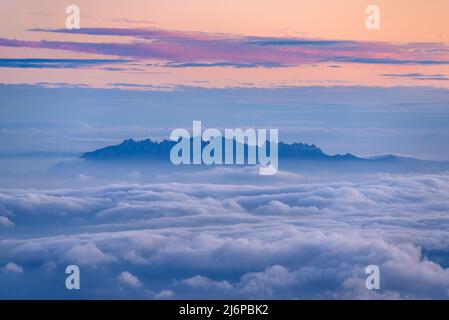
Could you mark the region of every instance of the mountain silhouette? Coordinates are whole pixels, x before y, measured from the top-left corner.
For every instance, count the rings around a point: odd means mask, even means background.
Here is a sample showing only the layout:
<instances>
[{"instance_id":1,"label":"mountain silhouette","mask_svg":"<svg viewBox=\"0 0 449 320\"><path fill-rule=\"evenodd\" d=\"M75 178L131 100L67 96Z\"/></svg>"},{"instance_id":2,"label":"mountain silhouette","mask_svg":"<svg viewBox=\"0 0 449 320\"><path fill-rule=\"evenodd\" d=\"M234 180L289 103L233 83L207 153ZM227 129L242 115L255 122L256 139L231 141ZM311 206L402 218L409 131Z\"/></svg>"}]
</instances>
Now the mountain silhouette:
<instances>
[{"instance_id":1,"label":"mountain silhouette","mask_svg":"<svg viewBox=\"0 0 449 320\"><path fill-rule=\"evenodd\" d=\"M390 154L367 157L360 157L349 153L332 155L327 154L314 144L300 143L289 143L279 142L278 147L279 170L302 173L314 173L322 175L337 173L351 174L356 173L429 173L449 171L449 162L441 161L424 160ZM141 171L153 170L155 174L164 172L169 173L179 170L183 172L190 170L202 170L212 167L207 165L185 166L175 166L170 160L170 151L177 142L168 140L157 141L149 139L141 140L128 139L117 145L109 146L85 153L79 157L84 161L78 164L61 163L54 167L68 169L77 165L81 166L93 174L113 167L115 171L136 169ZM234 164L237 145L244 148L245 155L245 163L247 163L249 146L232 140L234 155ZM270 153L270 143L266 141L267 153ZM201 141L202 149L210 142ZM222 148L224 148L226 142L222 136ZM190 159L192 159L193 148L191 148ZM222 149L223 159L225 154ZM193 142L191 137L191 147Z\"/></svg>"},{"instance_id":2,"label":"mountain silhouette","mask_svg":"<svg viewBox=\"0 0 449 320\"><path fill-rule=\"evenodd\" d=\"M81 158L89 160L140 159L169 159L171 149L178 142L169 140L158 141L154 141L150 139L141 140L137 141L132 139L128 139L117 145L101 148L91 152L84 153ZM313 144L299 143L290 144L278 142L278 153L280 159L329 160L357 160L362 161L366 159L355 156L351 154L339 155L329 155L324 153L320 148ZM237 147L240 143L232 139L233 147L234 156L235 156ZM247 157L250 146L245 143L242 147ZM222 153L224 158L226 140L222 138ZM210 142L201 140L201 150ZM270 153L271 144L267 140L267 153ZM193 145L193 138L190 138L191 145ZM193 152L191 147L191 158Z\"/></svg>"}]
</instances>

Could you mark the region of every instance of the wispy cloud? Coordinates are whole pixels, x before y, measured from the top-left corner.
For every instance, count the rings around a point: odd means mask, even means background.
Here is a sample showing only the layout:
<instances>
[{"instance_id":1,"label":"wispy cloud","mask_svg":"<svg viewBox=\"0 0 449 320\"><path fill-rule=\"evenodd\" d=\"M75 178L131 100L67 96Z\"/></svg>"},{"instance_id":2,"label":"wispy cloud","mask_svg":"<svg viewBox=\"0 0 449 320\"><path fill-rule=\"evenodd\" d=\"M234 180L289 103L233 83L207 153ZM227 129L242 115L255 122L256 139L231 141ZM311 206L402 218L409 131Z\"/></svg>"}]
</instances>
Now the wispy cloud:
<instances>
[{"instance_id":1,"label":"wispy cloud","mask_svg":"<svg viewBox=\"0 0 449 320\"><path fill-rule=\"evenodd\" d=\"M386 73L388 74L383 74L380 76L395 78L410 78L416 80L424 80L443 81L449 81L449 77L443 74L433 74L413 73Z\"/></svg>"},{"instance_id":2,"label":"wispy cloud","mask_svg":"<svg viewBox=\"0 0 449 320\"><path fill-rule=\"evenodd\" d=\"M28 41L0 38L0 46L15 47L57 49L86 53L120 56L129 59L154 59L164 61L167 67L211 67L215 66L243 68L295 66L304 64L328 62L373 64L411 65L430 65L449 64L449 48L446 44L434 43L418 43L402 44L383 42L373 42L338 40L286 38L251 37L247 36L164 30L152 28L84 28L77 30L55 29L31 29L36 32L83 35L112 36L130 37L129 42L116 42L46 41Z\"/></svg>"},{"instance_id":3,"label":"wispy cloud","mask_svg":"<svg viewBox=\"0 0 449 320\"><path fill-rule=\"evenodd\" d=\"M403 65L440 65L449 64L449 60L432 60L420 59L422 60L416 59L402 59L380 58L371 58L349 57L336 57L334 61L345 62L349 62L367 64L380 64Z\"/></svg>"},{"instance_id":4,"label":"wispy cloud","mask_svg":"<svg viewBox=\"0 0 449 320\"><path fill-rule=\"evenodd\" d=\"M80 68L100 65L113 64L124 63L128 60L114 59L44 59L40 58L18 59L0 58L0 68L63 68Z\"/></svg>"},{"instance_id":5,"label":"wispy cloud","mask_svg":"<svg viewBox=\"0 0 449 320\"><path fill-rule=\"evenodd\" d=\"M183 68L200 68L217 67L221 67L244 68L254 68L263 67L268 68L285 67L287 66L282 64L276 63L241 63L223 62L201 63L193 62L188 63L169 63L165 64L166 67Z\"/></svg>"}]
</instances>

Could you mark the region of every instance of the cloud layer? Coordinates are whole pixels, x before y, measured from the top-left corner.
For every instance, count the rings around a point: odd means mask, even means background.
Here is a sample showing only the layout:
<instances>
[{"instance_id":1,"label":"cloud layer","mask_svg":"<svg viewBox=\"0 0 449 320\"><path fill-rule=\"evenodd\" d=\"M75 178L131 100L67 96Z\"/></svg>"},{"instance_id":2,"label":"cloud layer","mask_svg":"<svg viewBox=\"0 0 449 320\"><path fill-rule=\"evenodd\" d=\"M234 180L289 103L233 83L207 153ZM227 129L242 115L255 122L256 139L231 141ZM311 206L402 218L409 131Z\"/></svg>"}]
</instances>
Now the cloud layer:
<instances>
[{"instance_id":1,"label":"cloud layer","mask_svg":"<svg viewBox=\"0 0 449 320\"><path fill-rule=\"evenodd\" d=\"M306 183L302 176L286 175L281 182L254 185L173 183L143 185L135 184L119 184L75 190L0 190L0 204L14 225L0 239L0 261L5 261L3 270L15 271L19 265L23 272L14 275L32 282L41 273L58 289L49 294L37 286L31 288L16 282L12 291L3 292L1 297L66 297L72 293L58 287L65 265L76 264L81 267L84 284L78 295L91 298L125 297L148 298L390 298L449 298L449 214L449 175L443 174L402 176L380 175L354 182ZM372 291L365 289L365 266L377 264L381 271L381 291ZM8 285L8 272L2 272L0 279Z\"/></svg>"},{"instance_id":2,"label":"cloud layer","mask_svg":"<svg viewBox=\"0 0 449 320\"><path fill-rule=\"evenodd\" d=\"M373 42L338 40L289 38L277 38L216 34L201 32L191 32L159 29L153 28L83 28L78 30L56 29L34 29L30 31L66 34L126 37L129 42L118 42L104 41L100 42L66 41L32 41L0 38L0 46L42 49L58 49L83 53L109 55L130 59L147 60L160 60L166 62L168 67L234 67L238 68L257 67L285 67L327 62L403 65L430 65L449 64L449 50L446 44L432 43L418 43L402 44L383 42Z\"/></svg>"}]
</instances>

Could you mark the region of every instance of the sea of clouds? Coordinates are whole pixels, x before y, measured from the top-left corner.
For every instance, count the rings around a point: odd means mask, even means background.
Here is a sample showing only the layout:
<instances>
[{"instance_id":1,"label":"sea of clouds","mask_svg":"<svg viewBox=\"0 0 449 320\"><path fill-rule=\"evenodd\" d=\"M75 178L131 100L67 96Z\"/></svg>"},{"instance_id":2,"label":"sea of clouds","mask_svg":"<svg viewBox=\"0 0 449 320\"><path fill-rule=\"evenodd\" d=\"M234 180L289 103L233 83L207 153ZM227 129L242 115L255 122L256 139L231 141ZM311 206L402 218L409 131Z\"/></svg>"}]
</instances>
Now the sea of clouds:
<instances>
[{"instance_id":1,"label":"sea of clouds","mask_svg":"<svg viewBox=\"0 0 449 320\"><path fill-rule=\"evenodd\" d=\"M271 180L255 183L258 176L257 168L240 168L238 184L216 178L231 175L232 169L215 168L188 182L118 183L81 188L37 189L0 189L0 298L131 298L164 299L195 298L348 299L449 298L449 174L405 175L375 174L356 179L341 177L326 182L308 181L304 176L282 172ZM79 265L81 272L81 291L65 290L65 267L70 264ZM365 267L373 264L379 266L381 274L381 290L368 290L365 286Z\"/></svg>"}]
</instances>

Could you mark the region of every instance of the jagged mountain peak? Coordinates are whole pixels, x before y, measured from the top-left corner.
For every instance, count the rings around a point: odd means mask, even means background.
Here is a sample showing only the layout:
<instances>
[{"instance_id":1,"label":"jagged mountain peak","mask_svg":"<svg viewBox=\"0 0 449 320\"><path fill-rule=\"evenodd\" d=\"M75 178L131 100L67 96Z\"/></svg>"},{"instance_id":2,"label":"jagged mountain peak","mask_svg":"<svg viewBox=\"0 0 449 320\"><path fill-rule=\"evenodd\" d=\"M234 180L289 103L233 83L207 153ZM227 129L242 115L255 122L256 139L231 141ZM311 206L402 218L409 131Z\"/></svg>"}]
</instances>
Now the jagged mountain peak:
<instances>
[{"instance_id":1,"label":"jagged mountain peak","mask_svg":"<svg viewBox=\"0 0 449 320\"><path fill-rule=\"evenodd\" d=\"M167 140L157 141L148 138L143 140L126 139L117 145L101 148L91 152L85 153L80 157L88 160L99 159L154 158L165 158L169 156L171 148L178 142ZM314 144L295 142L291 144L279 142L278 145L279 158L307 159L328 159L333 158L337 159L342 158L361 159L351 154L331 156L326 154L318 147ZM202 140L202 148L210 142ZM239 142L232 140L234 149ZM248 145L244 144L246 153ZM267 141L268 149L271 143ZM224 143L226 138L222 138Z\"/></svg>"}]
</instances>

